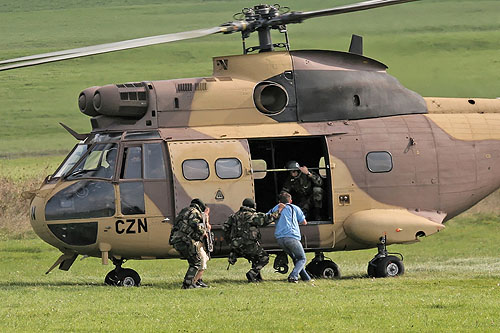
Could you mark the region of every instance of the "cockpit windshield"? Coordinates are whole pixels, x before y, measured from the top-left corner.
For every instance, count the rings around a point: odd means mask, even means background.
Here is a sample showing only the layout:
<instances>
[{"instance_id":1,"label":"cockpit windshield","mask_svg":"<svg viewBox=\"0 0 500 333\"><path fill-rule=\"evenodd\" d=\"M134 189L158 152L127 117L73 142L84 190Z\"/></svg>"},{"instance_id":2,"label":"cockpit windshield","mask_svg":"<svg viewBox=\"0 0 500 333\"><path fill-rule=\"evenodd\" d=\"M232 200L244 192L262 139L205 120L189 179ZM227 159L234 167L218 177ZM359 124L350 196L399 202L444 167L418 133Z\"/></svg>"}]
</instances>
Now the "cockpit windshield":
<instances>
[{"instance_id":1,"label":"cockpit windshield","mask_svg":"<svg viewBox=\"0 0 500 333\"><path fill-rule=\"evenodd\" d=\"M56 178L64 176L79 160L85 153L90 145L84 144L79 144L75 146L75 147L67 158L64 162L57 170L52 177L52 178Z\"/></svg>"},{"instance_id":2,"label":"cockpit windshield","mask_svg":"<svg viewBox=\"0 0 500 333\"><path fill-rule=\"evenodd\" d=\"M113 143L101 143L90 147L90 151L79 161L77 166L68 174L60 173L63 175L69 180L84 178L102 178L111 179L114 173L117 155L117 144ZM78 149L77 148L67 161L69 161ZM77 162L73 162L74 165ZM86 147L86 145L81 145Z\"/></svg>"}]
</instances>

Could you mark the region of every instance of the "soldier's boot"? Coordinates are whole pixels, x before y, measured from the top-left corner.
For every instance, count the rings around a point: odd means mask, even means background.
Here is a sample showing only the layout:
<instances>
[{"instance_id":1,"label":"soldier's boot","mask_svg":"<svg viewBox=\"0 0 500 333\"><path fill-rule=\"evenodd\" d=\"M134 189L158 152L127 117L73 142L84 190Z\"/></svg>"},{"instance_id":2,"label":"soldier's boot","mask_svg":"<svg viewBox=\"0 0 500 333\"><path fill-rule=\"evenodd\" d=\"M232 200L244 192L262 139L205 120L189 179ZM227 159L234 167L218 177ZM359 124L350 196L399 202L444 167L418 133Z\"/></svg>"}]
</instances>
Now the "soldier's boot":
<instances>
[{"instance_id":1,"label":"soldier's boot","mask_svg":"<svg viewBox=\"0 0 500 333\"><path fill-rule=\"evenodd\" d=\"M184 289L192 289L199 288L201 287L196 284L190 284L183 282L185 283L183 283L181 288Z\"/></svg>"},{"instance_id":2,"label":"soldier's boot","mask_svg":"<svg viewBox=\"0 0 500 333\"><path fill-rule=\"evenodd\" d=\"M196 283L197 286L204 288L208 288L209 286L209 285L205 283L202 279L199 279Z\"/></svg>"},{"instance_id":3,"label":"soldier's boot","mask_svg":"<svg viewBox=\"0 0 500 333\"><path fill-rule=\"evenodd\" d=\"M260 271L259 271L256 277L257 282L262 282L263 280L262 276Z\"/></svg>"},{"instance_id":4,"label":"soldier's boot","mask_svg":"<svg viewBox=\"0 0 500 333\"><path fill-rule=\"evenodd\" d=\"M198 288L199 286L195 283L193 281L199 269L199 267L193 266L190 265L187 271L183 282L182 289L187 289Z\"/></svg>"},{"instance_id":5,"label":"soldier's boot","mask_svg":"<svg viewBox=\"0 0 500 333\"><path fill-rule=\"evenodd\" d=\"M258 274L254 271L252 269L250 270L246 273L246 277L247 277L249 283L255 282L259 282L257 280L257 276Z\"/></svg>"}]
</instances>

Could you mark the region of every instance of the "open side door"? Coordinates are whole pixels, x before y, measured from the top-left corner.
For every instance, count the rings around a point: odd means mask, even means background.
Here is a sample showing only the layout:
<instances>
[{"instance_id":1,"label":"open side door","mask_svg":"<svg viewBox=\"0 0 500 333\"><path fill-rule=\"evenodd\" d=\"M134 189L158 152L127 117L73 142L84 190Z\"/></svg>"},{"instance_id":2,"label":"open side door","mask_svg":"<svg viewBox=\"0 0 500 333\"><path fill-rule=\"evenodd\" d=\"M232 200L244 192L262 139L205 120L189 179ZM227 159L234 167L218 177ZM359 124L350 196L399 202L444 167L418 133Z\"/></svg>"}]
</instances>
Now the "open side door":
<instances>
[{"instance_id":1,"label":"open side door","mask_svg":"<svg viewBox=\"0 0 500 333\"><path fill-rule=\"evenodd\" d=\"M278 196L290 171L284 167L291 160L296 160L301 166L307 166L312 172L319 173L323 180L322 206L318 209L322 218L307 217L308 225L300 227L302 235L302 243L307 252L319 249L329 249L333 247L335 242L335 236L333 226L332 193L332 173L329 163L330 158L328 152L325 137L270 138L249 140L253 166L255 190L256 194L257 210L265 212L276 205ZM269 225L261 229L262 238L261 243L263 247L269 250L279 249L274 236L275 225Z\"/></svg>"}]
</instances>

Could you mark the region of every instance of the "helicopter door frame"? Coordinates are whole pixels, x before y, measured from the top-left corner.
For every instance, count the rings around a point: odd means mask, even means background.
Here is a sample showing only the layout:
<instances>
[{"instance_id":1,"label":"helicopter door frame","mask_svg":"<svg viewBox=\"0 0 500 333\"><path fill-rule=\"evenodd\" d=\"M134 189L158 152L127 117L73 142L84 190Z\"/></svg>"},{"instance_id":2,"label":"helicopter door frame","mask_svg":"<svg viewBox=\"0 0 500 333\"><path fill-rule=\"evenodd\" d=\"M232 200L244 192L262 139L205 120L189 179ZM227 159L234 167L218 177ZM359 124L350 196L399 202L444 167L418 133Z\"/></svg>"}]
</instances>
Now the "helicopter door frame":
<instances>
[{"instance_id":1,"label":"helicopter door frame","mask_svg":"<svg viewBox=\"0 0 500 333\"><path fill-rule=\"evenodd\" d=\"M321 210L322 219L317 221L311 218L306 218L308 224L300 227L302 234L302 242L305 249L332 248L335 242L334 224L333 187L333 174L330 165L330 156L326 136L304 136L302 137L277 137L249 139L252 162L256 167L253 171L254 175L254 185L256 194L257 210L266 212L277 203L277 197L286 178L285 172L289 172L284 167L287 161L296 160L302 165L306 165L312 171L321 174L323 181L323 206ZM274 225L262 228L262 243L265 248L272 249L277 248L274 236ZM262 161L256 164L256 160L266 160L267 166L265 170L260 170L258 164L262 165ZM272 175L272 178L263 179Z\"/></svg>"},{"instance_id":2,"label":"helicopter door frame","mask_svg":"<svg viewBox=\"0 0 500 333\"><path fill-rule=\"evenodd\" d=\"M171 196L170 190L169 165L167 157L165 144L162 139L120 142L120 156L118 160L117 172L114 179L116 185L116 197L115 232L117 236L117 240L113 242L115 248L120 248L120 253L126 254L132 241L136 251L139 247L142 255L154 257L166 251L168 242L169 230L168 224L162 222L165 217L172 216L172 205L168 200ZM163 165L156 164L154 169L148 165L146 154L153 147L147 145L154 145L158 155L158 148L162 150L160 156L157 160ZM149 175L158 168L162 174L154 176Z\"/></svg>"}]
</instances>

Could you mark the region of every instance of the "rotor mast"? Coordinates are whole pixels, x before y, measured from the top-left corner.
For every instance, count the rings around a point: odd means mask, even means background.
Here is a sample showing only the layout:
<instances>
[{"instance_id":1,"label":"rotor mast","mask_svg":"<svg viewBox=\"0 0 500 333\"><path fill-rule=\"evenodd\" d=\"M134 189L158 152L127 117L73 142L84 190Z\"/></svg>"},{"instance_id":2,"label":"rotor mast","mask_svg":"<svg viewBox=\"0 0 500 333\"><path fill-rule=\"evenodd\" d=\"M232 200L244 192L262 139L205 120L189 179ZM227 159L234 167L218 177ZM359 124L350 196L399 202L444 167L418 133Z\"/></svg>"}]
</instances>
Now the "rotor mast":
<instances>
[{"instance_id":1,"label":"rotor mast","mask_svg":"<svg viewBox=\"0 0 500 333\"><path fill-rule=\"evenodd\" d=\"M250 8L244 8L241 13L235 14L233 18L244 20L249 28L241 31L242 36L243 50L244 54L258 50L261 52L266 52L273 51L275 47L283 47L289 50L289 43L286 25L283 24L279 25L275 25L267 24L271 19L276 18L285 13L282 11L289 12L289 7L282 7L278 4L272 5L260 4ZM280 32L285 34L285 43L272 44L271 29L278 29ZM247 48L246 45L246 40L255 30L258 33L259 45Z\"/></svg>"}]
</instances>

